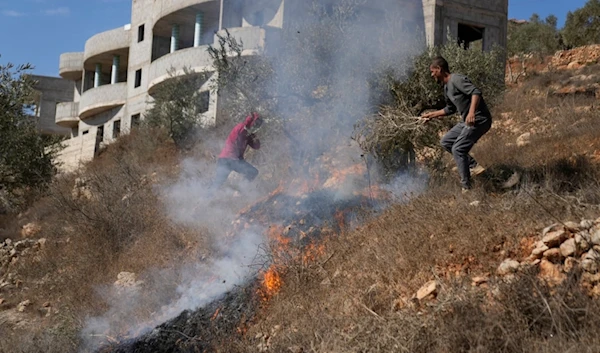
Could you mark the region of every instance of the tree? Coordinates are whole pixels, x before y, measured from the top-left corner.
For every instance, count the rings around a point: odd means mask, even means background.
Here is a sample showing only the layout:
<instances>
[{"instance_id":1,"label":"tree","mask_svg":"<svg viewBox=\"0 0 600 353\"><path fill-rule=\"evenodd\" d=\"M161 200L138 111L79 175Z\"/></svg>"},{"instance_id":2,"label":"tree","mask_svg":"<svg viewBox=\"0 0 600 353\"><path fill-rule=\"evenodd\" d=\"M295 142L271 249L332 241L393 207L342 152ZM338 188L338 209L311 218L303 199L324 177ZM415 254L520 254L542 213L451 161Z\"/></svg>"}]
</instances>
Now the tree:
<instances>
[{"instance_id":1,"label":"tree","mask_svg":"<svg viewBox=\"0 0 600 353\"><path fill-rule=\"evenodd\" d=\"M561 42L559 32L557 28L557 17L553 15L548 16L545 20L541 20L538 14L533 14L528 22L523 23L509 22L507 40L507 51L510 56L525 54L537 54L543 56L552 54L561 48Z\"/></svg>"},{"instance_id":2,"label":"tree","mask_svg":"<svg viewBox=\"0 0 600 353\"><path fill-rule=\"evenodd\" d=\"M562 32L565 42L569 47L574 47L600 43L600 0L588 0L583 7L573 12L568 12L565 24Z\"/></svg>"},{"instance_id":3,"label":"tree","mask_svg":"<svg viewBox=\"0 0 600 353\"><path fill-rule=\"evenodd\" d=\"M152 127L164 128L178 148L185 148L194 143L194 137L197 130L201 125L201 121L202 113L208 109L209 99L208 90L201 90L202 86L206 84L212 73L208 72L197 73L185 68L183 75L178 75L174 72L169 72L170 78L161 84L153 96L154 98L151 109L145 114L145 122Z\"/></svg>"},{"instance_id":4,"label":"tree","mask_svg":"<svg viewBox=\"0 0 600 353\"><path fill-rule=\"evenodd\" d=\"M53 138L41 135L38 130L36 120L28 114L32 107L33 89L35 82L28 74L32 68L29 64L15 66L9 63L0 67L0 201L4 209L10 209L23 203L28 190L35 189L39 190L45 188L51 180L56 171L53 160L60 147Z\"/></svg>"}]
</instances>

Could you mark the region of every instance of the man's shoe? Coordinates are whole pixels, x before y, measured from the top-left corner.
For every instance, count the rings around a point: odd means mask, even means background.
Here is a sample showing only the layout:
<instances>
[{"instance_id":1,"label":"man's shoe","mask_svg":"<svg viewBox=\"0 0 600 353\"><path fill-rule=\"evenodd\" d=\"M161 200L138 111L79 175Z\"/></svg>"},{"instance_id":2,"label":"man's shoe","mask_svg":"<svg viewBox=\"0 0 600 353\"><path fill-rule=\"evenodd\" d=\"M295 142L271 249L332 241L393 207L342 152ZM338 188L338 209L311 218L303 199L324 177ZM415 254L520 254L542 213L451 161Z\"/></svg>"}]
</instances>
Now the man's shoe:
<instances>
[{"instance_id":1,"label":"man's shoe","mask_svg":"<svg viewBox=\"0 0 600 353\"><path fill-rule=\"evenodd\" d=\"M461 192L462 192L463 195L468 194L472 191L470 190L472 189L468 188L463 187Z\"/></svg>"},{"instance_id":2,"label":"man's shoe","mask_svg":"<svg viewBox=\"0 0 600 353\"><path fill-rule=\"evenodd\" d=\"M480 165L478 165L470 169L470 173L472 176L476 176L482 174L486 169Z\"/></svg>"}]
</instances>

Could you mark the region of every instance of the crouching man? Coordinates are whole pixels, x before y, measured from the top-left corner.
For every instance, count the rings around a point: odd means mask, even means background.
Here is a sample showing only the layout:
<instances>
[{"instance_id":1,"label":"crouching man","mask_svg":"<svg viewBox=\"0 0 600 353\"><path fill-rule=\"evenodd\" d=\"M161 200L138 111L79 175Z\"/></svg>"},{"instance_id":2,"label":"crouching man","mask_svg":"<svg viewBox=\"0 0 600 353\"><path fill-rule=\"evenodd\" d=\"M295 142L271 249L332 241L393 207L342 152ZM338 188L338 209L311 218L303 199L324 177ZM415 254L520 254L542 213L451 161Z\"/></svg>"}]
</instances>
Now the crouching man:
<instances>
[{"instance_id":1,"label":"crouching man","mask_svg":"<svg viewBox=\"0 0 600 353\"><path fill-rule=\"evenodd\" d=\"M472 84L468 77L455 73L451 73L448 63L443 57L437 57L432 60L430 67L431 76L439 83L444 85L444 92L447 106L443 109L425 114L420 118L425 122L435 118L451 115L458 111L461 115L461 121L452 128L441 140L442 147L453 155L461 180L463 192L467 192L472 186L471 176L481 174L484 170L469 153L476 142L491 129L492 117L479 89Z\"/></svg>"},{"instance_id":2,"label":"crouching man","mask_svg":"<svg viewBox=\"0 0 600 353\"><path fill-rule=\"evenodd\" d=\"M262 125L263 121L256 112L246 118L244 122L238 124L232 129L218 158L216 172L216 176L212 187L213 191L222 186L226 181L230 173L234 171L241 174L249 181L253 181L258 175L258 170L244 159L244 154L248 146L256 150L260 149L260 141L255 135Z\"/></svg>"}]
</instances>

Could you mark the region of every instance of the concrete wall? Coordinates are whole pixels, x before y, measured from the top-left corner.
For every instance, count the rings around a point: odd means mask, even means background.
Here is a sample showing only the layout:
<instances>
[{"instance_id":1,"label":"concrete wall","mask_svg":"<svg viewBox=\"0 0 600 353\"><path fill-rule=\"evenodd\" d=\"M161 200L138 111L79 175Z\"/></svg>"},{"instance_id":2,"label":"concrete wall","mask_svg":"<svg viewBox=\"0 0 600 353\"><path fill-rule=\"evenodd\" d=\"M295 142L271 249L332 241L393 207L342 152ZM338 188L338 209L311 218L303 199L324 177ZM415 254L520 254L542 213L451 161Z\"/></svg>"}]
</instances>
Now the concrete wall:
<instances>
[{"instance_id":1,"label":"concrete wall","mask_svg":"<svg viewBox=\"0 0 600 353\"><path fill-rule=\"evenodd\" d=\"M490 50L495 44L505 47L506 43L508 7L508 0L423 0L423 6L427 43L430 45L440 45L446 42L448 35L454 38L458 38L458 25L461 24L484 28L483 49Z\"/></svg>"},{"instance_id":2,"label":"concrete wall","mask_svg":"<svg viewBox=\"0 0 600 353\"><path fill-rule=\"evenodd\" d=\"M39 99L37 103L37 110L38 126L41 131L45 133L52 134L69 135L70 129L64 128L56 125L55 121L56 107L57 103L73 101L72 93L74 89L74 82L60 78L32 75L37 82L34 88L39 93Z\"/></svg>"}]
</instances>

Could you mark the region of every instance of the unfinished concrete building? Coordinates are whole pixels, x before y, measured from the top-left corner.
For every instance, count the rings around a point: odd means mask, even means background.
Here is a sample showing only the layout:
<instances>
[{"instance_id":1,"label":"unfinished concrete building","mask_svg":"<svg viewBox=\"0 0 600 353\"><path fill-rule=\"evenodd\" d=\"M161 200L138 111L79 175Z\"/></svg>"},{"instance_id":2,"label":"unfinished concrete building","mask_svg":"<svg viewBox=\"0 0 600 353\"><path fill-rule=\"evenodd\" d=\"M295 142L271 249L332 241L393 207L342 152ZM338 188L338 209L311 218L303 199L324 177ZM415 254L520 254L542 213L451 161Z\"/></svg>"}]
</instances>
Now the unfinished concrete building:
<instances>
[{"instance_id":1,"label":"unfinished concrete building","mask_svg":"<svg viewBox=\"0 0 600 353\"><path fill-rule=\"evenodd\" d=\"M47 107L50 101L55 105L54 109L46 108L39 111L43 131L70 135L60 156L63 170L75 170L81 163L92 159L102 144L108 143L140 122L153 95L163 82L171 78L170 72L181 75L186 67L196 71L211 72L211 59L206 49L215 42L215 33L227 28L232 35L244 42L244 55L259 55L276 42L279 32L295 19L311 1L305 0L132 0L131 24L105 32L99 33L88 39L82 52L63 53L60 58L59 74L67 83L62 84L50 80L40 86L40 105ZM485 51L496 44L505 47L506 40L508 0L388 0L402 3L401 19L425 33L427 45L443 44L449 36L460 39L466 46L479 41ZM201 119L206 124L214 124L219 115L218 97L210 92L208 80L200 90L206 97ZM387 15L385 9L377 8L367 1L362 10L376 22L376 17ZM333 4L337 0L318 0L327 5Z\"/></svg>"}]
</instances>

